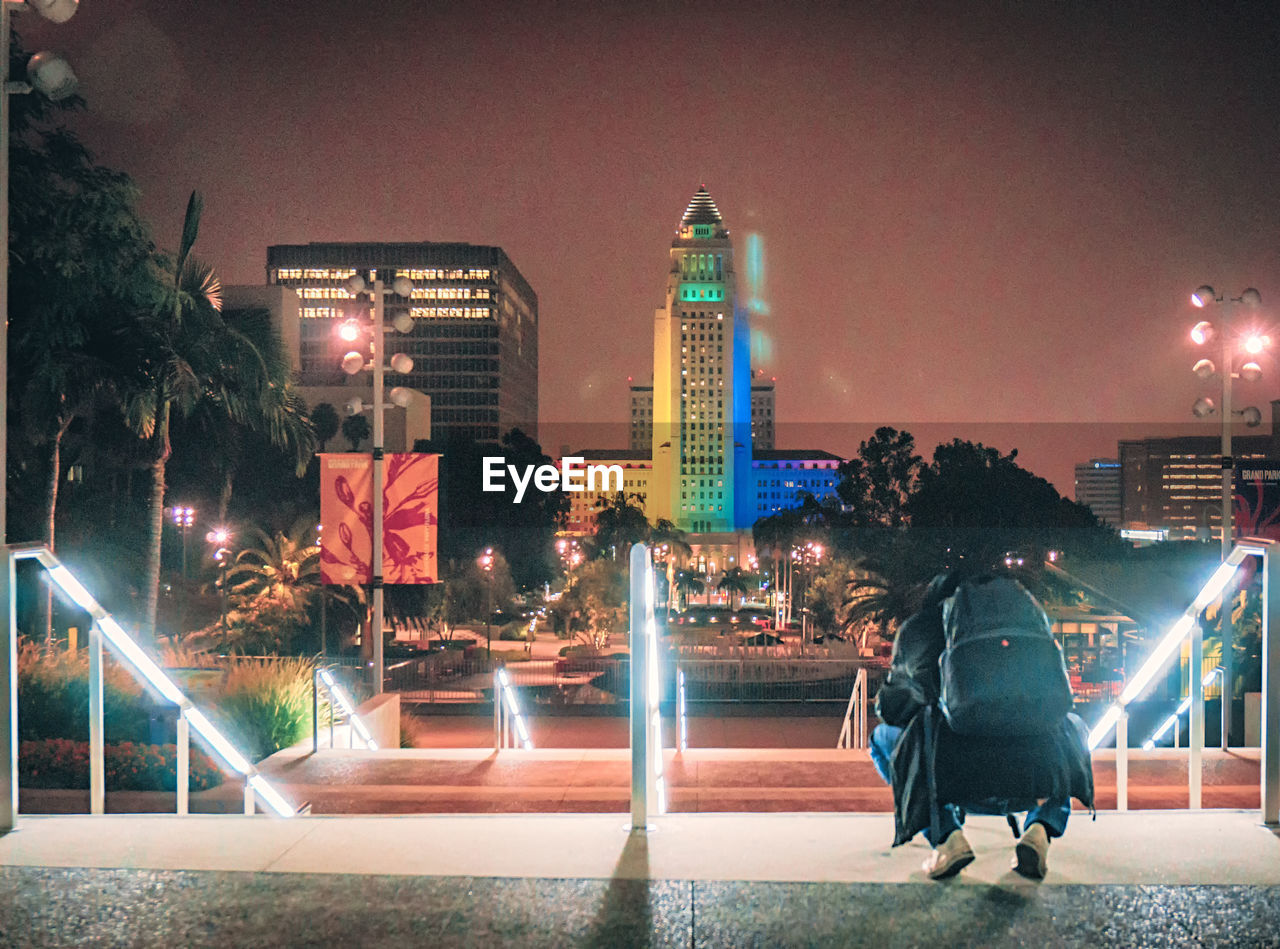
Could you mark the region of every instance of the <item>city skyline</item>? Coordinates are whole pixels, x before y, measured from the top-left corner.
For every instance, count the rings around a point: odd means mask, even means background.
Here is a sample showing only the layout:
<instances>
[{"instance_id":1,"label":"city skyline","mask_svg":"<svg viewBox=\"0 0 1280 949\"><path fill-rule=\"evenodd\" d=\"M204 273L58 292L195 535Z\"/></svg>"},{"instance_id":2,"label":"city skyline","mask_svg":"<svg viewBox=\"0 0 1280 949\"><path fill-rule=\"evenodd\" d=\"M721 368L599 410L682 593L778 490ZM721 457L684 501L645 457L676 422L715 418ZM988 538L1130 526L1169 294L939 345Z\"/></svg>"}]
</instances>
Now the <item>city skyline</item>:
<instances>
[{"instance_id":1,"label":"city skyline","mask_svg":"<svg viewBox=\"0 0 1280 949\"><path fill-rule=\"evenodd\" d=\"M25 44L65 49L81 77L89 111L70 122L103 162L135 176L160 246L173 247L186 193L199 187L208 201L200 250L228 283L263 283L266 246L317 241L463 241L504 246L539 295L543 442L550 452L562 442L624 444L629 375L642 382L650 361L649 324L673 212L704 182L739 236L764 234L778 394L779 447L820 442L810 433L789 437L788 426L821 426L823 446L849 455L878 423L910 429L926 458L949 421L1007 451L1069 494L1074 463L1115 453L1117 440L1183 424L1203 386L1190 374L1188 291L1206 281L1232 294L1256 285L1269 317L1279 296L1280 188L1270 171L1280 140L1276 13L1263 10L1101 10L1037 4L975 12L954 4L844 11L826 4L788 13L762 6L630 9L385 4L356 18L338 3L216 4L195 17L155 0L85 4L65 28L22 21ZM620 437L557 437L557 426L617 424ZM1274 372L1241 394L1262 408L1276 393Z\"/></svg>"}]
</instances>

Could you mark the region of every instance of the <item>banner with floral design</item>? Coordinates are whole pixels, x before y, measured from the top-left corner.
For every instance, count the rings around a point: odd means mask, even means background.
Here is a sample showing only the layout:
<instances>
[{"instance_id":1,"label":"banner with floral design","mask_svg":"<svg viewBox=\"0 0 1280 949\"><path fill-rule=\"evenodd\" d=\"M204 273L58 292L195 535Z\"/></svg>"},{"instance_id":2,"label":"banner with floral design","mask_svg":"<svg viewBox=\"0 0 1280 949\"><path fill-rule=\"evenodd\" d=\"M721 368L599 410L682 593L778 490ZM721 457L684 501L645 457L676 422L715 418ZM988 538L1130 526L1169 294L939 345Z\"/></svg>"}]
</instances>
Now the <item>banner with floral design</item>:
<instances>
[{"instance_id":1,"label":"banner with floral design","mask_svg":"<svg viewBox=\"0 0 1280 949\"><path fill-rule=\"evenodd\" d=\"M438 455L422 453L384 454L383 491L383 576L385 584L417 584L437 582L437 559L438 502L439 496ZM372 574L372 533L373 463L371 454L327 454L320 454L321 536L321 578L327 584L369 584Z\"/></svg>"}]
</instances>

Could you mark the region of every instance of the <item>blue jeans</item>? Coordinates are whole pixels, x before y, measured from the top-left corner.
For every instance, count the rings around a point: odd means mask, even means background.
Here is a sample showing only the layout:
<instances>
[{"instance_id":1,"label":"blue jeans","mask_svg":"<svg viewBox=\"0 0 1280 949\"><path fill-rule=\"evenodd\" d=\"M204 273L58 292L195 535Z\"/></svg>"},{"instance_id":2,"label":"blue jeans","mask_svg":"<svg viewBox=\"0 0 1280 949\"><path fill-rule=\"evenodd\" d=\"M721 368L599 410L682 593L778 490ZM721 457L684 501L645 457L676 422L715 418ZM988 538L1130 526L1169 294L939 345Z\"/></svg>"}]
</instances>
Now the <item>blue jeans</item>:
<instances>
[{"instance_id":1,"label":"blue jeans","mask_svg":"<svg viewBox=\"0 0 1280 949\"><path fill-rule=\"evenodd\" d=\"M1070 798L1050 798L1028 812L1023 825L1024 834L1035 822L1043 825L1050 840L1062 836L1065 831L1071 809ZM890 762L893 752L904 729L882 723L876 726L870 737L869 750L871 759L882 779L892 785ZM934 840L932 827L926 828L923 833L931 846L937 846L964 823L965 809L979 814L982 808L944 804L939 809L940 823L938 840Z\"/></svg>"}]
</instances>

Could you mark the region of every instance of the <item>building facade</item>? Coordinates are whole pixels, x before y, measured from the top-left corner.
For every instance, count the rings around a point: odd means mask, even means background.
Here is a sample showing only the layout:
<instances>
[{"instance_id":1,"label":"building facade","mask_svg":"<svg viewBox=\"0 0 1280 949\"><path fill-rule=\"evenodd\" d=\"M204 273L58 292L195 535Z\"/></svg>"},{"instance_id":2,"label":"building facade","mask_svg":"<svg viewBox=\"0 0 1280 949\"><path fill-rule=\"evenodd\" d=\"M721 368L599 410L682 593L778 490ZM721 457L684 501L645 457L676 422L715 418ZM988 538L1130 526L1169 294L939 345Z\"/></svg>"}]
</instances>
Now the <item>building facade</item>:
<instances>
[{"instance_id":1,"label":"building facade","mask_svg":"<svg viewBox=\"0 0 1280 949\"><path fill-rule=\"evenodd\" d=\"M367 310L367 303L353 302L344 282L355 272L389 283L400 274L414 283L410 298L387 295L386 324L403 312L415 319L408 334L388 333L388 352L404 352L415 360L412 373L388 377L388 385L403 385L430 396L432 433L437 440L455 435L493 442L515 427L537 439L538 395L538 300L532 288L501 248L463 243L316 243L268 247L267 284L291 288L300 297L298 343L300 376L303 386L326 387L344 384L341 357L353 345L338 338L339 325Z\"/></svg>"},{"instance_id":2,"label":"building facade","mask_svg":"<svg viewBox=\"0 0 1280 949\"><path fill-rule=\"evenodd\" d=\"M1075 465L1074 498L1077 503L1088 506L1099 520L1118 528L1122 522L1121 495L1121 465L1118 459L1092 459L1088 462Z\"/></svg>"},{"instance_id":3,"label":"building facade","mask_svg":"<svg viewBox=\"0 0 1280 949\"><path fill-rule=\"evenodd\" d=\"M721 214L705 188L700 188L689 203L669 250L669 266L664 305L654 312L652 477L649 495L651 518L664 518L691 533L729 533L752 526L755 500L751 497L750 364L750 328L746 309L738 305L734 269L733 246Z\"/></svg>"},{"instance_id":4,"label":"building facade","mask_svg":"<svg viewBox=\"0 0 1280 949\"><path fill-rule=\"evenodd\" d=\"M1121 475L1121 525L1123 529L1161 533L1170 540L1220 540L1222 535L1222 465L1220 436L1213 435L1119 441L1118 451ZM1237 466L1280 459L1280 399L1271 402L1272 422L1271 433L1233 437L1233 463Z\"/></svg>"}]
</instances>

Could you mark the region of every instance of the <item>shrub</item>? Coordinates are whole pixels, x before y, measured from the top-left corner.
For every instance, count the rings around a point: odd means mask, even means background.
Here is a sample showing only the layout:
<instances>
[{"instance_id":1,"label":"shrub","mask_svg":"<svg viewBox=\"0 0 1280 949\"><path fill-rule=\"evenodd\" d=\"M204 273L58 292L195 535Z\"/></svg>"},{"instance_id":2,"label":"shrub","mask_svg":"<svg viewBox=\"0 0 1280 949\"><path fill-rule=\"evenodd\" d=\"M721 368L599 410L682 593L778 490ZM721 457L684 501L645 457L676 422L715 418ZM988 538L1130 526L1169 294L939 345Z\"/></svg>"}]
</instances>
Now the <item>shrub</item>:
<instances>
[{"instance_id":1,"label":"shrub","mask_svg":"<svg viewBox=\"0 0 1280 949\"><path fill-rule=\"evenodd\" d=\"M505 641L525 641L528 637L528 632L529 626L527 622L521 621L518 621L505 624L501 627L497 639Z\"/></svg>"},{"instance_id":2,"label":"shrub","mask_svg":"<svg viewBox=\"0 0 1280 949\"><path fill-rule=\"evenodd\" d=\"M18 700L18 736L20 741L36 741L44 739L68 739L88 741L89 663L87 649L75 653L44 647L23 638L20 643L17 656ZM103 664L103 712L105 735L114 740L144 740L149 737L150 703L140 684L108 655Z\"/></svg>"},{"instance_id":3,"label":"shrub","mask_svg":"<svg viewBox=\"0 0 1280 949\"><path fill-rule=\"evenodd\" d=\"M418 742L426 737L427 728L422 721L410 713L402 710L400 714L399 748L414 748L421 747Z\"/></svg>"},{"instance_id":4,"label":"shrub","mask_svg":"<svg viewBox=\"0 0 1280 949\"><path fill-rule=\"evenodd\" d=\"M176 791L176 745L153 745L130 742L104 744L104 774L106 790ZM56 739L20 742L19 751L19 785L28 788L89 788L89 742ZM191 746L189 765L190 789L194 791L209 789L223 783L223 774L200 748Z\"/></svg>"},{"instance_id":5,"label":"shrub","mask_svg":"<svg viewBox=\"0 0 1280 949\"><path fill-rule=\"evenodd\" d=\"M312 727L312 662L299 658L233 659L219 695L214 700L214 714L225 727L233 743L254 762L294 744L310 734ZM320 727L328 725L328 706L321 691Z\"/></svg>"}]
</instances>

